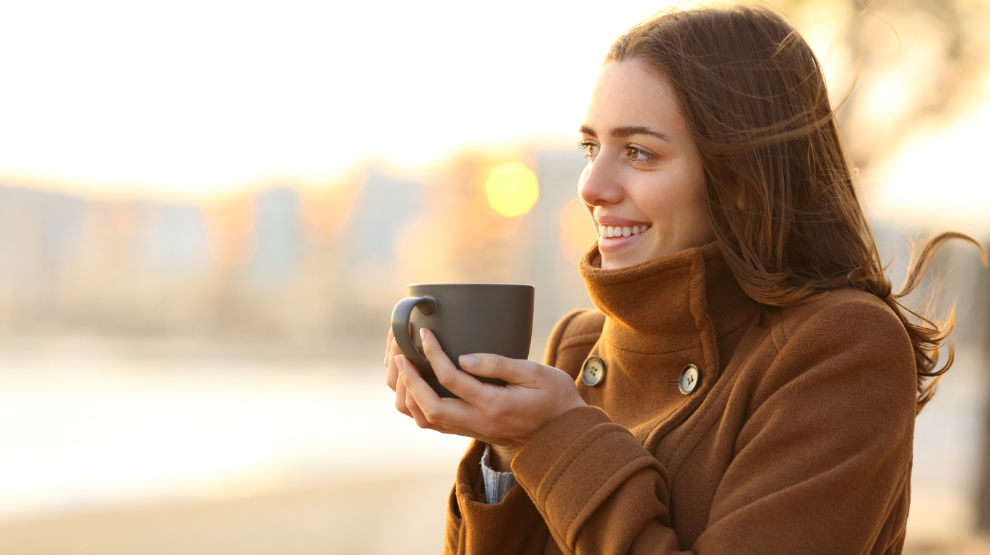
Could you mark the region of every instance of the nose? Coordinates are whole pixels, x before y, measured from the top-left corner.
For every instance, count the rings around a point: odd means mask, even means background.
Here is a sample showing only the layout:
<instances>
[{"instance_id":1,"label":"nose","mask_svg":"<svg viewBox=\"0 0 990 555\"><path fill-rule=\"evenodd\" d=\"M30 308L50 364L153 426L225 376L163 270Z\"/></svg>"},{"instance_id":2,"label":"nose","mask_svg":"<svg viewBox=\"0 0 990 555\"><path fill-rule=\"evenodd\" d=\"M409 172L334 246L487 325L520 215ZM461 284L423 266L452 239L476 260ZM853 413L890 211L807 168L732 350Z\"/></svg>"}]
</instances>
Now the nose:
<instances>
[{"instance_id":1,"label":"nose","mask_svg":"<svg viewBox=\"0 0 990 555\"><path fill-rule=\"evenodd\" d=\"M607 160L600 156L593 163L589 163L582 172L578 186L578 192L581 199L587 206L598 206L620 203L624 194L622 187L618 182L617 177Z\"/></svg>"}]
</instances>

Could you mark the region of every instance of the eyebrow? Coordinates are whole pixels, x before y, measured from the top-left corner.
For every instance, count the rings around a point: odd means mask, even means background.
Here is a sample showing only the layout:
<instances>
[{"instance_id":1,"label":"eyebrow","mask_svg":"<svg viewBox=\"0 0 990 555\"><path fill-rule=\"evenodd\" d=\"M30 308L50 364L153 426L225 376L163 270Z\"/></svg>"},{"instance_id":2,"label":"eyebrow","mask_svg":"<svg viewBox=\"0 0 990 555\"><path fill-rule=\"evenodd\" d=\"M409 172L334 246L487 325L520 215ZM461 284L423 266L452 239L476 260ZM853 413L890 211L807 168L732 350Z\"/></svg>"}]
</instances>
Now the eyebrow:
<instances>
[{"instance_id":1,"label":"eyebrow","mask_svg":"<svg viewBox=\"0 0 990 555\"><path fill-rule=\"evenodd\" d=\"M611 129L610 135L617 138L623 138L635 135L642 134L649 135L670 143L674 142L672 138L667 134L649 128L644 126L624 126ZM586 125L581 125L578 132L597 138L597 133L590 127Z\"/></svg>"}]
</instances>

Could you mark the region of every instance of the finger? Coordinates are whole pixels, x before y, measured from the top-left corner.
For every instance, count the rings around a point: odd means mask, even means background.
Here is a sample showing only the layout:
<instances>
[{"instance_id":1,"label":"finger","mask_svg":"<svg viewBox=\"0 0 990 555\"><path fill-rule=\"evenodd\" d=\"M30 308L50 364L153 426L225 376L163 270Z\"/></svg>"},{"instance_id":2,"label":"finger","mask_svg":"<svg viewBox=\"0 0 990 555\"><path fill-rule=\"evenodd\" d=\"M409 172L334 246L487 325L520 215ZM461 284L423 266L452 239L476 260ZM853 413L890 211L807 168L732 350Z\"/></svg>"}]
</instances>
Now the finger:
<instances>
[{"instance_id":1,"label":"finger","mask_svg":"<svg viewBox=\"0 0 990 555\"><path fill-rule=\"evenodd\" d=\"M430 429L442 433L450 435L456 435L478 439L482 441L494 441L494 442L507 441L502 439L491 439L479 434L467 430L463 430L455 428L450 428L429 422L417 404L412 396L407 394L407 398L408 408L413 418L422 429Z\"/></svg>"},{"instance_id":2,"label":"finger","mask_svg":"<svg viewBox=\"0 0 990 555\"><path fill-rule=\"evenodd\" d=\"M390 359L389 354L391 350L391 345L394 340L393 330L390 326L387 334L386 345L386 351L385 355L384 364L386 367L390 365L389 364Z\"/></svg>"},{"instance_id":3,"label":"finger","mask_svg":"<svg viewBox=\"0 0 990 555\"><path fill-rule=\"evenodd\" d=\"M399 402L404 403L401 412L413 418L421 428L429 429L446 434L472 438L481 441L494 444L500 444L514 441L503 438L495 438L470 430L434 424L429 421L412 396L404 386L402 380L399 380L397 391L401 391L403 401L400 401L398 392L396 398L397 407Z\"/></svg>"},{"instance_id":4,"label":"finger","mask_svg":"<svg viewBox=\"0 0 990 555\"><path fill-rule=\"evenodd\" d=\"M420 427L434 430L446 434L467 437L490 443L501 443L509 440L498 438L494 438L469 430L444 426L430 423L404 384L403 380L399 379L397 383L396 392L396 409L415 420ZM408 363L415 373L417 370L400 355L403 368Z\"/></svg>"},{"instance_id":5,"label":"finger","mask_svg":"<svg viewBox=\"0 0 990 555\"><path fill-rule=\"evenodd\" d=\"M403 380L399 380L403 385L403 391L404 397L403 401L407 412L416 422L420 428L428 429L432 429L446 433L446 428L432 423L426 416L414 398L404 384ZM402 367L404 372L406 369L406 363L404 360ZM413 372L417 372L418 376L418 371L414 369ZM411 363L409 366L412 367Z\"/></svg>"},{"instance_id":6,"label":"finger","mask_svg":"<svg viewBox=\"0 0 990 555\"><path fill-rule=\"evenodd\" d=\"M441 385L465 401L473 405L483 404L490 401L491 393L485 389L496 387L482 382L460 370L454 365L443 351L434 334L426 328L421 328L421 336L424 353L432 366L437 379Z\"/></svg>"},{"instance_id":7,"label":"finger","mask_svg":"<svg viewBox=\"0 0 990 555\"><path fill-rule=\"evenodd\" d=\"M425 421L430 424L448 429L464 430L488 436L494 435L487 424L483 421L478 410L464 400L453 398L441 398L421 376L413 364L404 363L400 371L400 378L415 405L415 409L421 412ZM408 401L407 408L411 408Z\"/></svg>"},{"instance_id":8,"label":"finger","mask_svg":"<svg viewBox=\"0 0 990 555\"><path fill-rule=\"evenodd\" d=\"M402 380L397 379L394 389L395 393L395 397L394 406L399 412L407 416L413 417L408 408L406 399L408 394L404 384ZM398 365L405 363L405 356L399 355L393 358L392 365L398 367Z\"/></svg>"},{"instance_id":9,"label":"finger","mask_svg":"<svg viewBox=\"0 0 990 555\"><path fill-rule=\"evenodd\" d=\"M501 379L509 384L518 385L525 385L532 384L539 373L540 365L532 361L508 358L503 356L492 354L479 353L475 354L464 355L459 358L459 364L465 371L477 376Z\"/></svg>"},{"instance_id":10,"label":"finger","mask_svg":"<svg viewBox=\"0 0 990 555\"><path fill-rule=\"evenodd\" d=\"M395 357L402 355L396 341L393 339L386 354L386 383L394 392L396 388L396 383L398 380L398 369Z\"/></svg>"},{"instance_id":11,"label":"finger","mask_svg":"<svg viewBox=\"0 0 990 555\"><path fill-rule=\"evenodd\" d=\"M426 417L422 410L420 409L413 396L409 392L408 390L405 390L405 402L407 410L420 428L431 429L433 426Z\"/></svg>"},{"instance_id":12,"label":"finger","mask_svg":"<svg viewBox=\"0 0 990 555\"><path fill-rule=\"evenodd\" d=\"M456 435L464 437L468 437L486 442L504 442L509 440L493 438L468 430L449 427L430 422L412 396L407 393L407 408L419 427L432 430L449 435Z\"/></svg>"}]
</instances>

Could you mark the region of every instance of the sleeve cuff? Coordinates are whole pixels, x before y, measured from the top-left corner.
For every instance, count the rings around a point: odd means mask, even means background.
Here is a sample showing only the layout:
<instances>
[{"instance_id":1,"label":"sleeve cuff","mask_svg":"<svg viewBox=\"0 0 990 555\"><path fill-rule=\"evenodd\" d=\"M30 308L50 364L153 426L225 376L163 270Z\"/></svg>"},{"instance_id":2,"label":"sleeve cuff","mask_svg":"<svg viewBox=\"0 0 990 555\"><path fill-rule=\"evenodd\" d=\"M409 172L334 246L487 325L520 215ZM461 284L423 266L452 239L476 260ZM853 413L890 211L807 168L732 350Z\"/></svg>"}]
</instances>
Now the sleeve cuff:
<instances>
[{"instance_id":1,"label":"sleeve cuff","mask_svg":"<svg viewBox=\"0 0 990 555\"><path fill-rule=\"evenodd\" d=\"M522 487L510 487L502 500L494 504L486 503L480 460L485 449L486 443L474 440L458 466L454 489L449 501L446 541L447 546L461 546L450 552L465 553L483 552L488 553L533 553L531 545L545 546L548 535L547 526Z\"/></svg>"},{"instance_id":2,"label":"sleeve cuff","mask_svg":"<svg viewBox=\"0 0 990 555\"><path fill-rule=\"evenodd\" d=\"M500 472L496 471L490 467L489 460L491 450L491 446L486 443L485 448L480 461L481 469L484 482L486 499L488 504L495 504L500 502L511 488L516 482L513 472Z\"/></svg>"}]
</instances>

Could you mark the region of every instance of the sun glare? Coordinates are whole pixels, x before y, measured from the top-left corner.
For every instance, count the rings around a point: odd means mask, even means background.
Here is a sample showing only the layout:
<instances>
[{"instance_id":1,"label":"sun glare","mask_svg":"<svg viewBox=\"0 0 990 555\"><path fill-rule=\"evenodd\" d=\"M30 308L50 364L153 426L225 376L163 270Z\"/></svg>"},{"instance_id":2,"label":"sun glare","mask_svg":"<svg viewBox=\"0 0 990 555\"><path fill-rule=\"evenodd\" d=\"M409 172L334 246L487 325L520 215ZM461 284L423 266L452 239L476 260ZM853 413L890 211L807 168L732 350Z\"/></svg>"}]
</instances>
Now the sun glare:
<instances>
[{"instance_id":1,"label":"sun glare","mask_svg":"<svg viewBox=\"0 0 990 555\"><path fill-rule=\"evenodd\" d=\"M515 217L528 213L538 199L539 191L537 179L534 173L525 166L517 162L499 165L491 173L485 185L487 198L491 207L499 213L507 217Z\"/></svg>"},{"instance_id":2,"label":"sun glare","mask_svg":"<svg viewBox=\"0 0 990 555\"><path fill-rule=\"evenodd\" d=\"M76 191L110 197L122 195L194 199L227 195L276 178L330 182L368 156L420 169L466 147L486 148L537 139L543 144L566 144L582 112L604 52L618 34L662 5L654 2L622 4L590 18L580 4L560 0L527 4L525 11L462 3L454 10L427 9L407 2L362 3L196 2L177 0L164 9L147 3L112 0L98 3L63 3L54 11L43 2L5 3L0 49L0 67L5 82L0 111L0 181ZM414 141L387 138L396 129L416 129ZM381 41L364 41L370 27L378 29ZM361 56L341 55L361 43ZM526 40L502 41L507 30Z\"/></svg>"}]
</instances>

